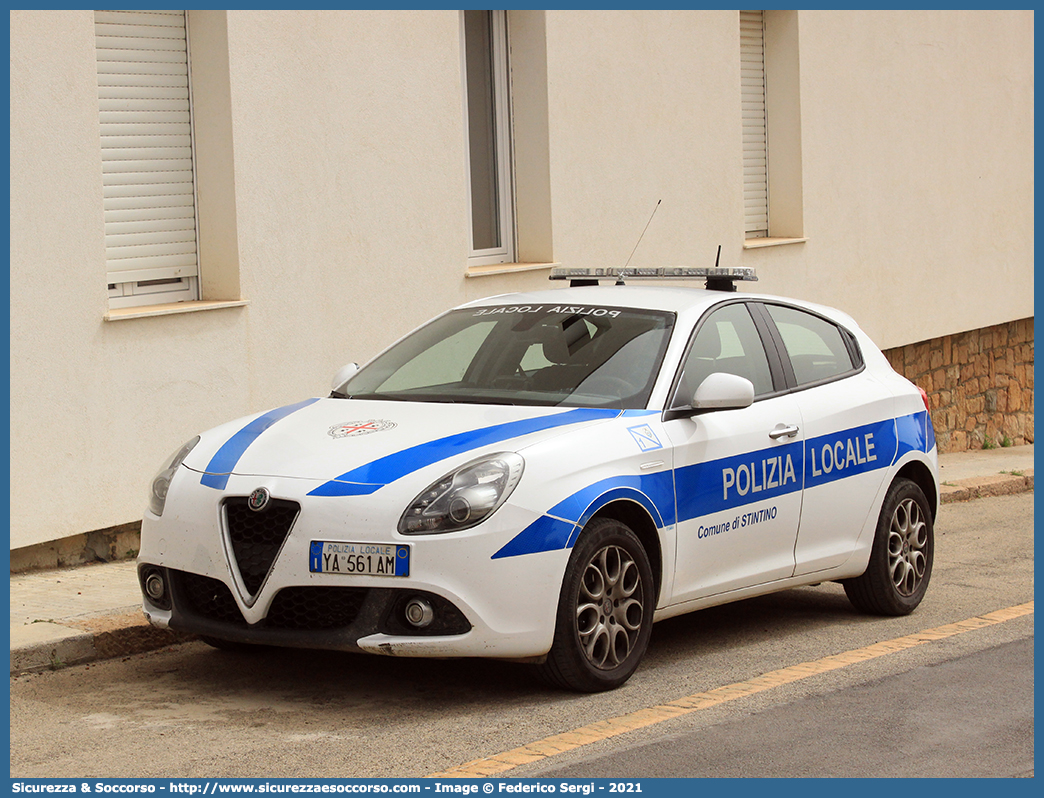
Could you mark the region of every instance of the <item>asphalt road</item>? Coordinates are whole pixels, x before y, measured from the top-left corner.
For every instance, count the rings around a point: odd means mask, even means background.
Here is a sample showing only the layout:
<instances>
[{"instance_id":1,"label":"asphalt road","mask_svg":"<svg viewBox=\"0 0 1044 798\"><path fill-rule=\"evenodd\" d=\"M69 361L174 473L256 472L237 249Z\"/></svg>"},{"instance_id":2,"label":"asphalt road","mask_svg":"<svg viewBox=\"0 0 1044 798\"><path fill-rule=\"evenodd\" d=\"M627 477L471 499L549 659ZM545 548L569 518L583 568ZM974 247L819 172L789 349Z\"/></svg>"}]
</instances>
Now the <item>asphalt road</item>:
<instances>
[{"instance_id":1,"label":"asphalt road","mask_svg":"<svg viewBox=\"0 0 1044 798\"><path fill-rule=\"evenodd\" d=\"M1033 637L1028 637L970 653L801 700L775 705L755 714L732 718L702 729L663 735L567 765L554 764L531 771L530 775L557 778L598 778L607 773L676 778L700 776L800 778L817 777L937 777L941 771L948 777L1025 777L1033 775L1033 702Z\"/></svg>"},{"instance_id":2,"label":"asphalt road","mask_svg":"<svg viewBox=\"0 0 1044 798\"><path fill-rule=\"evenodd\" d=\"M425 661L271 649L249 654L228 654L196 642L153 653L11 679L11 777L420 777L593 724L795 666L1033 601L1033 493L943 506L938 523L935 573L926 600L915 614L902 618L875 618L854 613L838 584L804 588L691 614L656 625L647 660L625 687L592 697L555 691L536 683L524 666L488 661ZM740 697L503 770L504 777L795 776L1032 776L1033 738L1032 611L1022 615L978 628L971 623L946 636Z\"/></svg>"}]
</instances>

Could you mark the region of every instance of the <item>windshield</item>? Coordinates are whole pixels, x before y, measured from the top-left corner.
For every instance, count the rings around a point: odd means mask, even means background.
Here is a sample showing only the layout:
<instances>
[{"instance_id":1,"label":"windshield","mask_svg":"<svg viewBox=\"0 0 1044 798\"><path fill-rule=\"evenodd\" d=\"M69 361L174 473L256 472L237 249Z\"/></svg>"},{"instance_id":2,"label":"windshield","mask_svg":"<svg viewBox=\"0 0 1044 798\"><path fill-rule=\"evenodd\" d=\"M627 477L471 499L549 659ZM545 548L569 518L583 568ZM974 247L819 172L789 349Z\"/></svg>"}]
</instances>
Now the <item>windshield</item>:
<instances>
[{"instance_id":1,"label":"windshield","mask_svg":"<svg viewBox=\"0 0 1044 798\"><path fill-rule=\"evenodd\" d=\"M675 318L671 313L641 310L553 305L476 307L449 312L408 336L358 372L348 383L344 392L349 398L490 404L592 406L632 409L644 408L653 387Z\"/></svg>"}]
</instances>

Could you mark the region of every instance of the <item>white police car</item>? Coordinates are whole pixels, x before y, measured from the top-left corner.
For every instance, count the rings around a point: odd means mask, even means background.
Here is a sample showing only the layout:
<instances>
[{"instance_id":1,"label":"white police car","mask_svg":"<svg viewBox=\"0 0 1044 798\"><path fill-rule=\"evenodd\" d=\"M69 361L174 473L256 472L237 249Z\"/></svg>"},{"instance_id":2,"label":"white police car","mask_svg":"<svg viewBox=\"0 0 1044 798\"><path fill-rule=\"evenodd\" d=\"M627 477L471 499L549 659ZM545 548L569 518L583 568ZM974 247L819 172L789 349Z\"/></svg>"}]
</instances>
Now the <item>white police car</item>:
<instances>
[{"instance_id":1,"label":"white police car","mask_svg":"<svg viewBox=\"0 0 1044 798\"><path fill-rule=\"evenodd\" d=\"M479 300L448 311L399 341L356 372L352 365L335 377L334 393L227 423L186 443L156 477L143 525L138 569L146 615L154 624L201 635L213 645L265 644L423 657L496 657L534 662L553 683L585 692L616 688L633 673L647 648L653 622L688 611L801 585L839 579L857 609L880 614L907 614L920 603L930 579L938 495L937 454L925 395L891 369L884 356L846 314L797 300L697 288L596 284L616 272L600 269L572 281L574 287ZM712 275L707 286L728 288L745 270L664 269L627 271L627 277Z\"/></svg>"}]
</instances>

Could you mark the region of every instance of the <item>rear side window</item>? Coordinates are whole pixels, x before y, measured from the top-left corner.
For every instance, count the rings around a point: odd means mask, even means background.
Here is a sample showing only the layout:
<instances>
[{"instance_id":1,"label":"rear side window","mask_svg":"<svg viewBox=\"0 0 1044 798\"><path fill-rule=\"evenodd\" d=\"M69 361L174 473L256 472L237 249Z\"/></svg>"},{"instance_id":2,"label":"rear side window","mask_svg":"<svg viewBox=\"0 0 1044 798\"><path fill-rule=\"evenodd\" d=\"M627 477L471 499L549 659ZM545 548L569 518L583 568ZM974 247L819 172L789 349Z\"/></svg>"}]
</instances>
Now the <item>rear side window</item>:
<instances>
[{"instance_id":1,"label":"rear side window","mask_svg":"<svg viewBox=\"0 0 1044 798\"><path fill-rule=\"evenodd\" d=\"M767 304L766 309L775 323L786 348L798 386L824 381L844 374L856 368L844 331L832 322L810 313L789 307Z\"/></svg>"}]
</instances>

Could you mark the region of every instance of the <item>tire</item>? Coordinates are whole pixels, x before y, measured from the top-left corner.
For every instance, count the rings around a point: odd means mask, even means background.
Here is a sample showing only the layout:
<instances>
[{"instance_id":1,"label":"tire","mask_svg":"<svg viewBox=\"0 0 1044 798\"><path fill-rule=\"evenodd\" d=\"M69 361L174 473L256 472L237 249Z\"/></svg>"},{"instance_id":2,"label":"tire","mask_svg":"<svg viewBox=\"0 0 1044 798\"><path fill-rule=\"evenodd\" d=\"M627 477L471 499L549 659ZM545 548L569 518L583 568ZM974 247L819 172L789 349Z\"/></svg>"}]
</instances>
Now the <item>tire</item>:
<instances>
[{"instance_id":1,"label":"tire","mask_svg":"<svg viewBox=\"0 0 1044 798\"><path fill-rule=\"evenodd\" d=\"M580 692L601 692L623 685L637 668L648 646L656 600L654 580L646 551L630 529L618 521L602 518L591 521L581 534L571 554L560 594L553 644L545 662L539 668L544 679L555 686Z\"/></svg>"},{"instance_id":2,"label":"tire","mask_svg":"<svg viewBox=\"0 0 1044 798\"><path fill-rule=\"evenodd\" d=\"M895 616L909 614L921 603L929 584L934 558L934 530L930 507L920 487L909 479L899 478L892 483L883 503L877 526L871 556L866 570L861 576L841 582L849 599L858 610L871 614Z\"/></svg>"}]
</instances>

